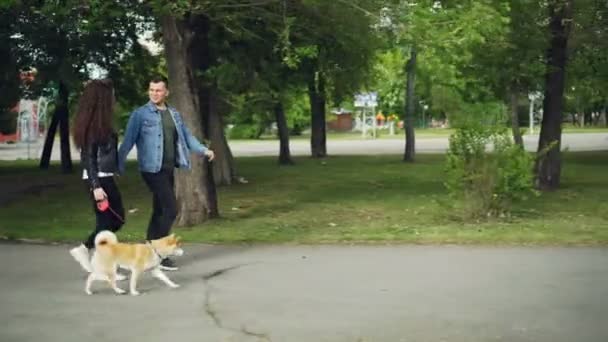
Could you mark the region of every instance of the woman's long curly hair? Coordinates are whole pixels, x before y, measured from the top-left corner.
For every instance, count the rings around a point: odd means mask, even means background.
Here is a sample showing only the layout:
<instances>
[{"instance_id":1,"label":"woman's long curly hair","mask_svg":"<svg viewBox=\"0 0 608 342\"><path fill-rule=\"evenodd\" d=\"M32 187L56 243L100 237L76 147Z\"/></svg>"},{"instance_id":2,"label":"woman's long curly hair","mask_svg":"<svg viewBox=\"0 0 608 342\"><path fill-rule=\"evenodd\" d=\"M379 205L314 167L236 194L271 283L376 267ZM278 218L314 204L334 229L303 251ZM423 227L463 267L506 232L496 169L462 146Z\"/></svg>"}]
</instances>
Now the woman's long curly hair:
<instances>
[{"instance_id":1,"label":"woman's long curly hair","mask_svg":"<svg viewBox=\"0 0 608 342\"><path fill-rule=\"evenodd\" d=\"M115 101L112 81L108 79L102 80L92 80L87 83L79 100L77 112L73 125L73 139L77 148L81 149L90 144L107 142L113 132L113 109Z\"/></svg>"}]
</instances>

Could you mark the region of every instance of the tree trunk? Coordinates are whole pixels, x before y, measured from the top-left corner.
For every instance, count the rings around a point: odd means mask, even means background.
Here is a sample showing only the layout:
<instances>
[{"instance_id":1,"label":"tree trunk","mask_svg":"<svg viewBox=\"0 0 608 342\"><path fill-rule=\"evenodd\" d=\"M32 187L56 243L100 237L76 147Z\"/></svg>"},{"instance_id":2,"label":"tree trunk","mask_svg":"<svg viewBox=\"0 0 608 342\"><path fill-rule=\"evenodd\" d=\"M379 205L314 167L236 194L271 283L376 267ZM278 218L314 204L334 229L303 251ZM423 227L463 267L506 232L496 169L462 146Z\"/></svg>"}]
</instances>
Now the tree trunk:
<instances>
[{"instance_id":1,"label":"tree trunk","mask_svg":"<svg viewBox=\"0 0 608 342\"><path fill-rule=\"evenodd\" d=\"M311 108L311 154L313 158L322 158L327 156L326 141L326 127L324 78L320 72L315 72L309 81L309 96Z\"/></svg>"},{"instance_id":2,"label":"tree trunk","mask_svg":"<svg viewBox=\"0 0 608 342\"><path fill-rule=\"evenodd\" d=\"M59 83L58 98L55 110L52 117L52 120L47 133L40 162L40 168L45 170L49 168L53 145L57 126L59 126L60 134L61 162L63 174L72 172L73 167L71 157L69 126L69 92L66 84L63 81Z\"/></svg>"},{"instance_id":3,"label":"tree trunk","mask_svg":"<svg viewBox=\"0 0 608 342\"><path fill-rule=\"evenodd\" d=\"M404 162L415 162L415 138L414 123L415 101L415 79L416 73L417 53L416 48L412 48L411 51L410 58L406 65L407 78L406 95L405 104L406 102L405 115L405 145Z\"/></svg>"},{"instance_id":4,"label":"tree trunk","mask_svg":"<svg viewBox=\"0 0 608 342\"><path fill-rule=\"evenodd\" d=\"M516 90L512 88L511 95L510 104L511 118L511 122L512 132L515 144L523 148L523 140L520 129L518 111L518 94Z\"/></svg>"},{"instance_id":5,"label":"tree trunk","mask_svg":"<svg viewBox=\"0 0 608 342\"><path fill-rule=\"evenodd\" d=\"M541 128L536 166L537 185L540 190L554 190L559 187L561 174L561 128L564 86L567 58L567 48L572 16L572 5L571 0L554 0L549 3L550 22L549 26L551 35L550 44L547 53L547 68L545 80L545 93L543 105L544 111Z\"/></svg>"},{"instance_id":6,"label":"tree trunk","mask_svg":"<svg viewBox=\"0 0 608 342\"><path fill-rule=\"evenodd\" d=\"M275 105L274 112L276 119L280 144L279 165L293 165L294 163L291 158L289 144L289 131L284 110L282 102L278 101Z\"/></svg>"},{"instance_id":7,"label":"tree trunk","mask_svg":"<svg viewBox=\"0 0 608 342\"><path fill-rule=\"evenodd\" d=\"M171 102L181 114L185 124L198 139L202 138L202 120L199 110L198 93L193 74L192 61L189 57L189 51L193 32L184 20L179 20L170 16L163 16L161 21L165 54L168 67L168 73L171 92ZM203 165L203 158L199 156L192 156L192 170L183 172L178 171L176 179L176 190L179 214L177 220L177 226L189 226L204 222L210 215L211 204L210 206L207 178L208 174L206 165Z\"/></svg>"},{"instance_id":8,"label":"tree trunk","mask_svg":"<svg viewBox=\"0 0 608 342\"><path fill-rule=\"evenodd\" d=\"M208 147L214 151L215 157L212 163L205 159L204 165L205 175L204 182L206 183L209 207L209 218L215 218L219 217L218 203L216 186L221 184L222 174L222 168L218 169L218 165L223 166L227 159L225 146L227 146L223 132L222 126L213 105L211 90L209 86L199 80L198 85L199 112L203 123L203 135L210 143ZM216 130L219 124L220 133ZM229 148L228 152L232 158ZM229 182L224 184L231 184Z\"/></svg>"},{"instance_id":9,"label":"tree trunk","mask_svg":"<svg viewBox=\"0 0 608 342\"><path fill-rule=\"evenodd\" d=\"M215 184L220 185L231 185L237 180L236 169L234 158L226 138L222 119L224 111L220 109L223 106L219 103L222 101L215 90L217 88L212 88L210 96L210 106L208 115L209 137L211 144L216 155L216 159L213 164L214 168L214 174Z\"/></svg>"},{"instance_id":10,"label":"tree trunk","mask_svg":"<svg viewBox=\"0 0 608 342\"><path fill-rule=\"evenodd\" d=\"M221 118L223 112L219 104L221 101L218 96L214 81L205 78L205 72L210 68L213 63L212 51L209 42L209 35L210 27L209 18L204 15L191 16L190 24L195 34L190 50L190 55L194 67L200 75L197 79L199 91L199 99L200 111L203 117L204 135L210 142L210 148L215 152L215 159L212 165L212 173L215 185L231 185L236 179L236 175L233 157L225 136L224 127Z\"/></svg>"},{"instance_id":11,"label":"tree trunk","mask_svg":"<svg viewBox=\"0 0 608 342\"><path fill-rule=\"evenodd\" d=\"M208 218L219 218L220 216L218 204L217 192L216 185L213 168L214 167L215 159L213 163L209 161L206 157L203 162L203 169L204 177L203 181L207 190L207 198L208 214Z\"/></svg>"},{"instance_id":12,"label":"tree trunk","mask_svg":"<svg viewBox=\"0 0 608 342\"><path fill-rule=\"evenodd\" d=\"M59 116L58 112L61 108L61 105L58 103L56 108L52 116L50 125L47 132L39 166L42 169L48 169L50 164L50 159L56 133L59 121Z\"/></svg>"}]
</instances>

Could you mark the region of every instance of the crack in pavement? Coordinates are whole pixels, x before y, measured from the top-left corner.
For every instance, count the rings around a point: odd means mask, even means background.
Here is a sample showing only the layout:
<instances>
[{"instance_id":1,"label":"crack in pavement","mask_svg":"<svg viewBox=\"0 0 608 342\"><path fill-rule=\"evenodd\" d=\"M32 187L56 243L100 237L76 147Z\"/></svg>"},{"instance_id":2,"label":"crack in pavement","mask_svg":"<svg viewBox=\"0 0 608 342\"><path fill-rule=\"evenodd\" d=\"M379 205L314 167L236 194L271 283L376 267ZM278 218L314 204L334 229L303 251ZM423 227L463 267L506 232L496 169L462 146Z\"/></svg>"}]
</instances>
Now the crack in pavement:
<instances>
[{"instance_id":1,"label":"crack in pavement","mask_svg":"<svg viewBox=\"0 0 608 342\"><path fill-rule=\"evenodd\" d=\"M264 341L273 342L268 334L255 332L250 330L243 324L240 329L229 327L224 324L219 316L218 312L214 310L210 302L211 294L211 285L209 282L214 278L222 275L226 273L251 264L241 264L217 270L213 272L203 275L202 279L205 286L205 298L204 303L205 311L212 319L218 328L227 330L248 336L255 337Z\"/></svg>"},{"instance_id":2,"label":"crack in pavement","mask_svg":"<svg viewBox=\"0 0 608 342\"><path fill-rule=\"evenodd\" d=\"M211 279L219 276L230 271L240 268L244 266L251 265L249 264L239 264L241 265L237 265L217 270L213 272L203 275L203 280L206 282Z\"/></svg>"}]
</instances>

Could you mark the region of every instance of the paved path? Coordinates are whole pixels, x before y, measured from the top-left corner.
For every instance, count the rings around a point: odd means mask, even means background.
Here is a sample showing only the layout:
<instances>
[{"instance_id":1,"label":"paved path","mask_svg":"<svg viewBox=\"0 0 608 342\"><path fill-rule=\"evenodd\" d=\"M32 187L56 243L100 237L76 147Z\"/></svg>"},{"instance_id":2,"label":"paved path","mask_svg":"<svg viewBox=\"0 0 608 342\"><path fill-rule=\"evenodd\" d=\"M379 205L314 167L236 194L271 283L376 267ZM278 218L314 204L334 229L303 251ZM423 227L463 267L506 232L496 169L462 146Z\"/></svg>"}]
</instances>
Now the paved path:
<instances>
[{"instance_id":1,"label":"paved path","mask_svg":"<svg viewBox=\"0 0 608 342\"><path fill-rule=\"evenodd\" d=\"M386 154L402 154L404 150L404 139L350 140L335 139L326 141L329 155L363 155ZM563 134L562 148L574 151L587 151L608 150L608 133L573 133ZM235 156L277 156L279 149L279 142L275 140L245 141L234 140L229 143ZM10 160L30 158L38 159L42 150L42 143L29 145L29 153L27 144L12 145L0 144L0 160ZM448 147L448 137L423 137L416 140L416 148L419 153L443 153ZM293 156L310 156L310 144L308 140L302 139L292 139L290 143L290 149ZM538 135L528 135L523 138L528 151L536 151L538 142ZM59 144L55 144L51 160L59 160L60 156ZM75 160L79 159L79 154L73 149L72 156ZM129 157L134 159L137 155L134 148Z\"/></svg>"},{"instance_id":2,"label":"paved path","mask_svg":"<svg viewBox=\"0 0 608 342\"><path fill-rule=\"evenodd\" d=\"M67 253L68 246L51 246L1 243L0 260L4 260L0 280L0 341L64 342L127 341L358 341L473 342L477 341L608 342L608 248L512 248L456 246L269 246L235 247L186 245L187 255L178 260L183 269L169 274L182 288L170 290L147 274L141 279L140 288L144 293L141 297L117 296L99 283L95 296L86 296L83 291L85 276Z\"/></svg>"}]
</instances>

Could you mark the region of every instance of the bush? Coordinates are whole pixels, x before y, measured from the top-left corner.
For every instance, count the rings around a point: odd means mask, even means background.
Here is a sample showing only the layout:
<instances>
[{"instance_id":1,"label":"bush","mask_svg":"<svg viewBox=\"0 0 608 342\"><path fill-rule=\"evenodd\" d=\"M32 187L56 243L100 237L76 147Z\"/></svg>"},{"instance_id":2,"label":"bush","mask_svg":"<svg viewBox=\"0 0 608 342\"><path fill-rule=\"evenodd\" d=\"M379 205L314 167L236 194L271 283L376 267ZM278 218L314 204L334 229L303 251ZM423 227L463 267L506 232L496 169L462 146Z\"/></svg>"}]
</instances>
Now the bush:
<instances>
[{"instance_id":1,"label":"bush","mask_svg":"<svg viewBox=\"0 0 608 342\"><path fill-rule=\"evenodd\" d=\"M520 147L514 144L506 130L494 130L477 127L458 128L450 139L450 146L447 156L445 185L451 197L455 200L453 208L463 219L477 219L485 217L499 217L510 216L511 208L513 203L526 200L529 196L535 194L533 179L533 157ZM488 152L486 147L493 147L492 151Z\"/></svg>"},{"instance_id":2,"label":"bush","mask_svg":"<svg viewBox=\"0 0 608 342\"><path fill-rule=\"evenodd\" d=\"M229 139L257 139L261 136L265 129L259 125L261 124L252 124L240 123L235 125L229 129L227 134Z\"/></svg>"}]
</instances>

